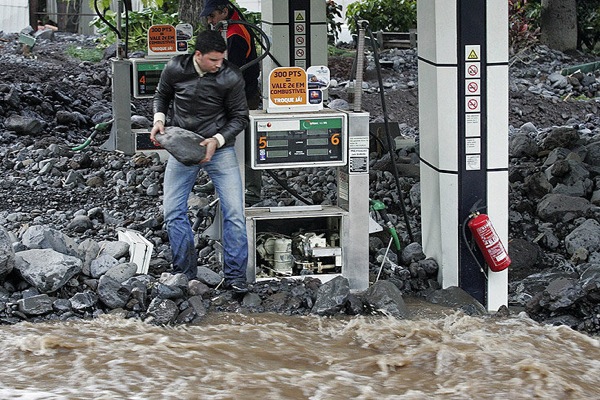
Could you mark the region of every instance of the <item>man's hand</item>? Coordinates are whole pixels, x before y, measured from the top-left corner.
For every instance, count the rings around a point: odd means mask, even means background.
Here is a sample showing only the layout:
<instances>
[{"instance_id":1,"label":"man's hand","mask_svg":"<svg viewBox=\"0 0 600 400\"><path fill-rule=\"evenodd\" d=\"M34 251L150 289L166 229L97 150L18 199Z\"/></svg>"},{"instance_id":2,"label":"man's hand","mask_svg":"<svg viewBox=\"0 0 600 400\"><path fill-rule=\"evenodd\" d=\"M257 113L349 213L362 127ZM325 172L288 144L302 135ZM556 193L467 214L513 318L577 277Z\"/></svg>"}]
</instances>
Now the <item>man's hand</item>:
<instances>
[{"instance_id":1,"label":"man's hand","mask_svg":"<svg viewBox=\"0 0 600 400\"><path fill-rule=\"evenodd\" d=\"M161 120L155 122L152 129L150 133L150 139L154 146L159 147L161 147L159 143L156 139L156 135L157 133L164 134L165 129L164 124Z\"/></svg>"},{"instance_id":2,"label":"man's hand","mask_svg":"<svg viewBox=\"0 0 600 400\"><path fill-rule=\"evenodd\" d=\"M205 139L199 144L206 147L206 153L205 158L200 162L202 163L210 161L215 152L218 147L219 141L215 138L209 138Z\"/></svg>"}]
</instances>

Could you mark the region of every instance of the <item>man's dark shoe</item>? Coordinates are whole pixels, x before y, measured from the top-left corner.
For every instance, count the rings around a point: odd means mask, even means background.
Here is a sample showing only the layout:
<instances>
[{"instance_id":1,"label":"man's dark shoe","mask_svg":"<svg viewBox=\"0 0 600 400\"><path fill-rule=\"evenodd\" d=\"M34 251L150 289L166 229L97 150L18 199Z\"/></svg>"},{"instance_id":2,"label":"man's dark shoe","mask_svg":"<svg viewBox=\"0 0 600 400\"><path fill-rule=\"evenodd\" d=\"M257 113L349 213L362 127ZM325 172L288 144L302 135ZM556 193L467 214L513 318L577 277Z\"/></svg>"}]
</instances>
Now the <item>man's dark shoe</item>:
<instances>
[{"instance_id":1,"label":"man's dark shoe","mask_svg":"<svg viewBox=\"0 0 600 400\"><path fill-rule=\"evenodd\" d=\"M224 289L229 289L236 293L240 294L244 294L248 292L249 291L248 286L246 282L241 280L232 281L228 281L226 280L224 284Z\"/></svg>"},{"instance_id":2,"label":"man's dark shoe","mask_svg":"<svg viewBox=\"0 0 600 400\"><path fill-rule=\"evenodd\" d=\"M250 207L260 202L262 198L258 195L246 189L245 194L245 202L246 206L250 206Z\"/></svg>"}]
</instances>

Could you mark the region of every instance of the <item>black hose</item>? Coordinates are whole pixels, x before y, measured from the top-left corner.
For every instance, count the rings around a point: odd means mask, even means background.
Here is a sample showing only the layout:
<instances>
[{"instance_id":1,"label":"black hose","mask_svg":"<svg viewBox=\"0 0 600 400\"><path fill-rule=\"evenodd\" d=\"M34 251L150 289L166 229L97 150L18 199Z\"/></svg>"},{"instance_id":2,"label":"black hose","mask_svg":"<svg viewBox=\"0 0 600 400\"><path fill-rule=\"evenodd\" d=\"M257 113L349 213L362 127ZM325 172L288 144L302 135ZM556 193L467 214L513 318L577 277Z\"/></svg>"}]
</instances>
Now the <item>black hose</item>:
<instances>
[{"instance_id":1,"label":"black hose","mask_svg":"<svg viewBox=\"0 0 600 400\"><path fill-rule=\"evenodd\" d=\"M287 183L280 179L275 173L270 170L266 170L267 173L281 186L293 196L305 204L309 205L313 205L314 204L310 201L304 198L293 189L287 185Z\"/></svg>"},{"instance_id":2,"label":"black hose","mask_svg":"<svg viewBox=\"0 0 600 400\"><path fill-rule=\"evenodd\" d=\"M243 71L253 65L263 60L266 56L270 54L270 41L266 33L259 28L255 25L245 21L241 20L227 20L227 24L239 24L244 25L250 27L252 33L252 29L255 29L259 31L261 35L266 41L266 45L264 45L262 41L259 41L263 47L264 51L260 56L244 65L240 67L240 71ZM220 21L215 27L215 29L220 29L223 24Z\"/></svg>"},{"instance_id":3,"label":"black hose","mask_svg":"<svg viewBox=\"0 0 600 400\"><path fill-rule=\"evenodd\" d=\"M257 26L253 24L248 24L252 29L249 31L252 38L257 40L260 44L263 49L263 52L267 54L279 68L283 65L267 50L270 49L270 41L267 35ZM238 7L230 1L228 5L237 12L243 22L248 22L244 15ZM259 36L257 36L254 30L258 30L260 32L260 36L266 39L267 44L263 43L263 42Z\"/></svg>"},{"instance_id":4,"label":"black hose","mask_svg":"<svg viewBox=\"0 0 600 400\"><path fill-rule=\"evenodd\" d=\"M382 107L382 111L384 118L384 125L388 146L388 150L392 164L392 170L398 193L408 235L411 242L414 242L414 239L404 201L404 197L401 190L399 176L392 144L392 139L389 127L389 122L386 103L380 63L378 56L377 45L370 28L367 23L366 30L370 37L373 50L380 92Z\"/></svg>"},{"instance_id":5,"label":"black hose","mask_svg":"<svg viewBox=\"0 0 600 400\"><path fill-rule=\"evenodd\" d=\"M98 16L109 28L110 29L114 31L119 39L121 39L121 34L119 30L113 25L108 21L100 11L98 7L98 0L94 0L94 8Z\"/></svg>"}]
</instances>

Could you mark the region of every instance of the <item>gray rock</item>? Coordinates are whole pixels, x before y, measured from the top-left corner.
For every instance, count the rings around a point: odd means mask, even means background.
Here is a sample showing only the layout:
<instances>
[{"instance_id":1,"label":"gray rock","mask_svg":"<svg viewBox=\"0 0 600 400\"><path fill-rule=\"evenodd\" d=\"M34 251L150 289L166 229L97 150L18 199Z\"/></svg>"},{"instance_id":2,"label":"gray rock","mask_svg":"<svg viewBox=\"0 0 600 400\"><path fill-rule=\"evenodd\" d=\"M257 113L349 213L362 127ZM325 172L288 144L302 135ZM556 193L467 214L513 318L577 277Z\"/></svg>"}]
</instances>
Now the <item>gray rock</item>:
<instances>
[{"instance_id":1,"label":"gray rock","mask_svg":"<svg viewBox=\"0 0 600 400\"><path fill-rule=\"evenodd\" d=\"M409 311L404 301L400 291L392 282L381 280L376 282L366 290L363 297L364 301L368 308L375 312L380 312L399 318L405 318L410 315Z\"/></svg>"},{"instance_id":2,"label":"gray rock","mask_svg":"<svg viewBox=\"0 0 600 400\"><path fill-rule=\"evenodd\" d=\"M89 311L93 309L97 303L98 298L95 293L88 291L74 294L69 300L73 309L79 311Z\"/></svg>"},{"instance_id":3,"label":"gray rock","mask_svg":"<svg viewBox=\"0 0 600 400\"><path fill-rule=\"evenodd\" d=\"M98 242L101 249L101 254L107 254L118 260L125 256L129 255L130 247L128 243L121 241L104 241Z\"/></svg>"},{"instance_id":4,"label":"gray rock","mask_svg":"<svg viewBox=\"0 0 600 400\"><path fill-rule=\"evenodd\" d=\"M99 278L97 292L100 301L108 307L112 309L121 308L125 306L129 298L130 293L128 289L116 280L106 275Z\"/></svg>"},{"instance_id":5,"label":"gray rock","mask_svg":"<svg viewBox=\"0 0 600 400\"><path fill-rule=\"evenodd\" d=\"M319 287L316 300L311 312L318 315L333 315L341 311L345 304L350 293L349 283L347 279L341 276L337 276Z\"/></svg>"},{"instance_id":6,"label":"gray rock","mask_svg":"<svg viewBox=\"0 0 600 400\"><path fill-rule=\"evenodd\" d=\"M423 252L421 244L415 242L411 243L402 249L401 260L403 264L410 264L411 262L423 260L427 257Z\"/></svg>"},{"instance_id":7,"label":"gray rock","mask_svg":"<svg viewBox=\"0 0 600 400\"><path fill-rule=\"evenodd\" d=\"M66 228L78 233L83 233L87 230L92 228L93 226L92 222L87 215L76 215L73 219L67 226Z\"/></svg>"},{"instance_id":8,"label":"gray rock","mask_svg":"<svg viewBox=\"0 0 600 400\"><path fill-rule=\"evenodd\" d=\"M448 307L457 308L461 309L470 315L483 315L487 313L485 307L465 291L459 287L454 286L444 289L436 290L427 296L427 300L433 303Z\"/></svg>"},{"instance_id":9,"label":"gray rock","mask_svg":"<svg viewBox=\"0 0 600 400\"><path fill-rule=\"evenodd\" d=\"M28 228L23 235L22 242L24 245L30 249L50 249L63 254L81 258L78 249L76 242L71 238L65 234L55 229L39 225L35 225Z\"/></svg>"},{"instance_id":10,"label":"gray rock","mask_svg":"<svg viewBox=\"0 0 600 400\"><path fill-rule=\"evenodd\" d=\"M125 263L121 263L116 265L112 267L106 272L104 276L107 276L111 278L120 283L122 283L135 276L138 267L136 263L127 262Z\"/></svg>"},{"instance_id":11,"label":"gray rock","mask_svg":"<svg viewBox=\"0 0 600 400\"><path fill-rule=\"evenodd\" d=\"M539 306L547 309L553 311L573 306L576 302L585 297L585 293L579 284L578 279L560 278L550 282L542 294L542 296L539 302Z\"/></svg>"},{"instance_id":12,"label":"gray rock","mask_svg":"<svg viewBox=\"0 0 600 400\"><path fill-rule=\"evenodd\" d=\"M588 219L580 225L565 237L565 245L566 249L569 254L574 254L577 249L583 248L589 252L600 251L600 223L592 219Z\"/></svg>"},{"instance_id":13,"label":"gray rock","mask_svg":"<svg viewBox=\"0 0 600 400\"><path fill-rule=\"evenodd\" d=\"M208 268L203 266L198 267L197 277L199 281L211 287L215 287L221 282L223 278L217 273Z\"/></svg>"},{"instance_id":14,"label":"gray rock","mask_svg":"<svg viewBox=\"0 0 600 400\"><path fill-rule=\"evenodd\" d=\"M7 130L10 130L20 134L32 135L35 136L41 133L43 129L43 124L40 120L30 117L26 117L19 115L13 115L5 119L4 124Z\"/></svg>"},{"instance_id":15,"label":"gray rock","mask_svg":"<svg viewBox=\"0 0 600 400\"><path fill-rule=\"evenodd\" d=\"M0 226L0 282L2 282L7 275L13 270L15 262L15 253L13 249L12 244L10 237L8 233L5 229Z\"/></svg>"},{"instance_id":16,"label":"gray rock","mask_svg":"<svg viewBox=\"0 0 600 400\"><path fill-rule=\"evenodd\" d=\"M551 222L570 221L576 218L584 216L590 210L591 206L590 202L584 198L571 197L566 195L552 193L543 197L537 206L536 213L542 220Z\"/></svg>"},{"instance_id":17,"label":"gray rock","mask_svg":"<svg viewBox=\"0 0 600 400\"><path fill-rule=\"evenodd\" d=\"M19 311L27 315L33 316L42 315L51 312L53 309L52 305L54 300L46 294L41 294L39 295L33 296L17 300L17 303Z\"/></svg>"},{"instance_id":18,"label":"gray rock","mask_svg":"<svg viewBox=\"0 0 600 400\"><path fill-rule=\"evenodd\" d=\"M73 277L82 270L82 262L80 259L57 252L51 249L34 249L19 252L15 254L15 267L26 281L43 293L53 293L62 287Z\"/></svg>"},{"instance_id":19,"label":"gray rock","mask_svg":"<svg viewBox=\"0 0 600 400\"><path fill-rule=\"evenodd\" d=\"M187 165L193 165L198 164L204 159L207 149L199 144L205 139L202 136L194 132L189 131L182 128L169 126L165 128L165 134L156 134L156 138L160 145L181 163Z\"/></svg>"},{"instance_id":20,"label":"gray rock","mask_svg":"<svg viewBox=\"0 0 600 400\"><path fill-rule=\"evenodd\" d=\"M154 298L151 302L149 306L147 311L148 321L157 325L167 325L173 323L177 317L178 313L178 309L176 304L172 300L166 299Z\"/></svg>"},{"instance_id":21,"label":"gray rock","mask_svg":"<svg viewBox=\"0 0 600 400\"><path fill-rule=\"evenodd\" d=\"M515 135L509 139L509 153L511 157L529 157L537 155L539 147L535 140L525 133L522 133Z\"/></svg>"},{"instance_id":22,"label":"gray rock","mask_svg":"<svg viewBox=\"0 0 600 400\"><path fill-rule=\"evenodd\" d=\"M113 267L119 264L118 260L111 256L107 254L102 254L92 261L90 267L90 276L94 278L98 278L103 275L109 270Z\"/></svg>"}]
</instances>

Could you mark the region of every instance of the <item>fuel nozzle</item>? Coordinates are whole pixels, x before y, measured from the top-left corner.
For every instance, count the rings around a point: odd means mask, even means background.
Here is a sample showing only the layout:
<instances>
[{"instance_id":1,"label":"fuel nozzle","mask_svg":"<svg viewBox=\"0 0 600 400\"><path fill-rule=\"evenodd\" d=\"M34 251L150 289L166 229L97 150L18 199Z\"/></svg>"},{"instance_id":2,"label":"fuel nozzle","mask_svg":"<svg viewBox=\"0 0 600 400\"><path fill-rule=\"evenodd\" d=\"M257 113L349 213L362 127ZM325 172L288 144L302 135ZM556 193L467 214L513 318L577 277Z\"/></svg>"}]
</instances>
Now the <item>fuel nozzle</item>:
<instances>
[{"instance_id":1,"label":"fuel nozzle","mask_svg":"<svg viewBox=\"0 0 600 400\"><path fill-rule=\"evenodd\" d=\"M401 250L400 242L394 225L392 224L386 211L386 206L382 201L370 199L370 211L373 211L379 214L394 241L394 244L397 251Z\"/></svg>"}]
</instances>

